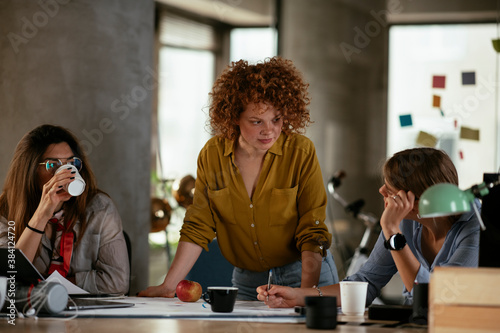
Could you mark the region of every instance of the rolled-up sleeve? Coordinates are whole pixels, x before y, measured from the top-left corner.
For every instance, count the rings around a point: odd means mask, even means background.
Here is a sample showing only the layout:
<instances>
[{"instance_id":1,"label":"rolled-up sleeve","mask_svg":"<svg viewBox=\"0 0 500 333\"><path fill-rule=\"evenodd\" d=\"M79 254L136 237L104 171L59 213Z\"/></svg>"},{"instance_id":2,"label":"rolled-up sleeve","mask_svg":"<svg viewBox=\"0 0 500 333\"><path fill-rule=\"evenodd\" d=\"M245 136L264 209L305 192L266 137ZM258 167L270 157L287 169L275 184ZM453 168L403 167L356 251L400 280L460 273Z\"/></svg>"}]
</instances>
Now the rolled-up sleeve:
<instances>
[{"instance_id":1,"label":"rolled-up sleeve","mask_svg":"<svg viewBox=\"0 0 500 333\"><path fill-rule=\"evenodd\" d=\"M307 150L302 164L303 168L300 174L301 178L299 182L299 187L297 195L298 212L299 218L296 234L297 247L300 252L309 251L319 253L323 256L326 256L327 251L331 244L331 236L325 223L327 198L320 167L313 144Z\"/></svg>"}]
</instances>

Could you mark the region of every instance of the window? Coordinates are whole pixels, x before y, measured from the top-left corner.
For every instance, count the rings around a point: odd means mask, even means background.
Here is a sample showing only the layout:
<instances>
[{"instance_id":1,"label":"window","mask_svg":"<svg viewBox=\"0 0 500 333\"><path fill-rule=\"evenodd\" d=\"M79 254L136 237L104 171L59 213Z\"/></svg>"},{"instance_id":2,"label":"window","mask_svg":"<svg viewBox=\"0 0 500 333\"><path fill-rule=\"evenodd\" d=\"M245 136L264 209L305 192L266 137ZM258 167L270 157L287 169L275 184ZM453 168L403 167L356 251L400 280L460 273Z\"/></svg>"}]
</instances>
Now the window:
<instances>
[{"instance_id":1,"label":"window","mask_svg":"<svg viewBox=\"0 0 500 333\"><path fill-rule=\"evenodd\" d=\"M158 98L158 113L159 161L161 166L158 171L160 178L167 179L178 179L188 174L196 176L196 163L198 153L210 136L206 128L207 116L205 112L210 91L214 80L216 39L214 27L168 14L161 17L160 32L159 66L160 78Z\"/></svg>"},{"instance_id":2,"label":"window","mask_svg":"<svg viewBox=\"0 0 500 333\"><path fill-rule=\"evenodd\" d=\"M236 28L231 30L230 43L230 61L237 61L241 59L245 59L252 63L263 60L268 57L272 57L277 55L277 31L273 28Z\"/></svg>"},{"instance_id":3,"label":"window","mask_svg":"<svg viewBox=\"0 0 500 333\"><path fill-rule=\"evenodd\" d=\"M217 41L215 29L211 26L168 13L161 12L159 26L158 70L159 74L157 117L157 157L155 195L167 200L172 208L169 223L165 232L149 233L150 250L150 284L158 284L172 260L179 238L179 230L182 225L185 209L176 200L171 190L181 178L188 175L196 177L197 155L210 136L206 128L207 117L205 110L214 78L216 58ZM167 267L153 264L159 261L167 262Z\"/></svg>"}]
</instances>

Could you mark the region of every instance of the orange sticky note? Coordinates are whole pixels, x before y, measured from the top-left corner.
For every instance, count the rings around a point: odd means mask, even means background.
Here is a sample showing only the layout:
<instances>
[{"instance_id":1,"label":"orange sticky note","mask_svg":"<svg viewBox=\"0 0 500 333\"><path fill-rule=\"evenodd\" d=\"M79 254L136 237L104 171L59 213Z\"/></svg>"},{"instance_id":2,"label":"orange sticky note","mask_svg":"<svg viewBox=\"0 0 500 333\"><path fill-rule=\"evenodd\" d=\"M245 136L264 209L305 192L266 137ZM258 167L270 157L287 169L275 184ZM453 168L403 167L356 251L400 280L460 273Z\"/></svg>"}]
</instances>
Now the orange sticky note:
<instances>
[{"instance_id":1,"label":"orange sticky note","mask_svg":"<svg viewBox=\"0 0 500 333\"><path fill-rule=\"evenodd\" d=\"M441 105L441 97L437 95L433 95L433 107L438 107L438 109Z\"/></svg>"}]
</instances>

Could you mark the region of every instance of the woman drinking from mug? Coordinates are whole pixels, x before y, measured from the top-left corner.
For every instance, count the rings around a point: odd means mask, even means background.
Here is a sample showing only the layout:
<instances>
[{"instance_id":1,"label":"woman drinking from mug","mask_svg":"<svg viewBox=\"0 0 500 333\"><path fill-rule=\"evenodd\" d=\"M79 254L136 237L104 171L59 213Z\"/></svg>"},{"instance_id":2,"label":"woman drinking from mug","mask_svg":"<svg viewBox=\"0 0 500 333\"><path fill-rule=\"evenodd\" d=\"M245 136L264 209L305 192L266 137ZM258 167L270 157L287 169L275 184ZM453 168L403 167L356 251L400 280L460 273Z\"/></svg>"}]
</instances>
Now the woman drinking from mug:
<instances>
[{"instance_id":1,"label":"woman drinking from mug","mask_svg":"<svg viewBox=\"0 0 500 333\"><path fill-rule=\"evenodd\" d=\"M15 244L45 277L56 271L81 288L91 293L127 293L129 288L129 260L120 217L111 199L103 192L97 188L95 179L86 156L74 135L64 128L50 125L42 125L32 130L23 137L17 146L7 174L3 191L0 196L0 247L6 247L9 240L9 221L15 221ZM81 195L75 197L65 191L65 186L74 181L78 172L86 183L85 189ZM56 173L59 168L63 169Z\"/></svg>"}]
</instances>

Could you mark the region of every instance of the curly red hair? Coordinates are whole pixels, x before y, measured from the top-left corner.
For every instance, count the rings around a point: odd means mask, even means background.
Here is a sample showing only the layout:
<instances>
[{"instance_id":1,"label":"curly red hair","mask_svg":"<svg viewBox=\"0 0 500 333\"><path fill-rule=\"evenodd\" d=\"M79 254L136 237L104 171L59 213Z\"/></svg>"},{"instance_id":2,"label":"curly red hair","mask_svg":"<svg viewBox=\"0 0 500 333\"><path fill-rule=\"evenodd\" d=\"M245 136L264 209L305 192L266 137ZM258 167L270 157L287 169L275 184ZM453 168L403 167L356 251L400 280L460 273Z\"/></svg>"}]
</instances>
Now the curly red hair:
<instances>
[{"instance_id":1,"label":"curly red hair","mask_svg":"<svg viewBox=\"0 0 500 333\"><path fill-rule=\"evenodd\" d=\"M283 126L282 131L287 134L294 133L302 133L311 122L308 107L310 100L307 90L310 84L305 83L300 72L296 69L291 60L284 59L279 57L274 57L253 65L243 60L232 62L215 82L210 94L209 119L213 134L229 139L234 140L239 136L239 128L236 122L249 103L267 103L273 105L275 109L281 111L283 118Z\"/></svg>"}]
</instances>

